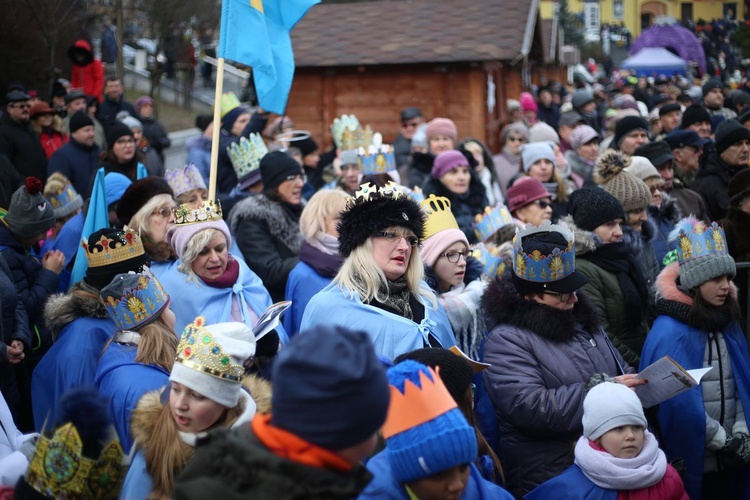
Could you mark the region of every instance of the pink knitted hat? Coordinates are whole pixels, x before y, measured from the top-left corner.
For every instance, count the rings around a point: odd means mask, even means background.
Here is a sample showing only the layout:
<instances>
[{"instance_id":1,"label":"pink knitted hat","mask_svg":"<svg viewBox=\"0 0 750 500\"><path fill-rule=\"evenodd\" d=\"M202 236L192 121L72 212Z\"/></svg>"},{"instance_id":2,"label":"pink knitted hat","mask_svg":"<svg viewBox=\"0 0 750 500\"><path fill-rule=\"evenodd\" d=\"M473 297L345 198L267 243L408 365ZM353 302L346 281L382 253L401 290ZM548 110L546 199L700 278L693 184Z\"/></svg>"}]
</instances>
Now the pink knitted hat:
<instances>
[{"instance_id":1,"label":"pink knitted hat","mask_svg":"<svg viewBox=\"0 0 750 500\"><path fill-rule=\"evenodd\" d=\"M520 96L520 99L522 111L527 111L532 110L536 112L538 111L538 107L536 102L531 94L527 92L523 92Z\"/></svg>"},{"instance_id":2,"label":"pink knitted hat","mask_svg":"<svg viewBox=\"0 0 750 500\"><path fill-rule=\"evenodd\" d=\"M450 137L454 142L457 142L457 129L453 121L447 118L435 118L429 122L426 129L426 135L428 142L433 137L440 135Z\"/></svg>"},{"instance_id":3,"label":"pink knitted hat","mask_svg":"<svg viewBox=\"0 0 750 500\"><path fill-rule=\"evenodd\" d=\"M189 242L197 233L203 230L212 228L220 231L226 236L227 242L227 248L231 248L232 240L231 234L227 225L223 220L214 221L172 226L168 231L167 238L170 244L174 249L178 257L182 258Z\"/></svg>"},{"instance_id":4,"label":"pink knitted hat","mask_svg":"<svg viewBox=\"0 0 750 500\"><path fill-rule=\"evenodd\" d=\"M439 257L448 247L457 242L463 242L467 250L469 247L469 243L464 233L460 229L451 228L439 232L424 240L420 252L423 261L433 268Z\"/></svg>"}]
</instances>

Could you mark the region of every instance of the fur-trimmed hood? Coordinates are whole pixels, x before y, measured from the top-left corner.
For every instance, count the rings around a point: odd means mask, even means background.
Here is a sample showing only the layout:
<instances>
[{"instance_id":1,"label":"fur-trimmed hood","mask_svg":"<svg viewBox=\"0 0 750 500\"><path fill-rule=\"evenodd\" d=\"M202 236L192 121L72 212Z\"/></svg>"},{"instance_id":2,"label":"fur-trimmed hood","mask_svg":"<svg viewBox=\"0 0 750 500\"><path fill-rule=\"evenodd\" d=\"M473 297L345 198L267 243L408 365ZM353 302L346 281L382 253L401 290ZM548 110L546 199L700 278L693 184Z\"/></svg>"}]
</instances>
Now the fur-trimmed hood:
<instances>
[{"instance_id":1,"label":"fur-trimmed hood","mask_svg":"<svg viewBox=\"0 0 750 500\"><path fill-rule=\"evenodd\" d=\"M661 207L655 207L650 204L647 208L649 216L656 218L662 219L673 225L677 224L683 217L676 203L676 200L666 193L662 192L663 200Z\"/></svg>"},{"instance_id":2,"label":"fur-trimmed hood","mask_svg":"<svg viewBox=\"0 0 750 500\"><path fill-rule=\"evenodd\" d=\"M596 251L603 243L592 231L588 231L578 227L575 223L572 215L566 215L559 220L559 223L568 227L574 233L575 255L579 256Z\"/></svg>"},{"instance_id":3,"label":"fur-trimmed hood","mask_svg":"<svg viewBox=\"0 0 750 500\"><path fill-rule=\"evenodd\" d=\"M303 240L299 227L299 215L295 218L291 216L289 212L283 208L281 203L270 199L263 192L248 197L237 203L229 214L228 223L232 234L237 234L240 223L246 218L251 218L265 222L269 229L271 235L285 245L292 253L299 254Z\"/></svg>"},{"instance_id":4,"label":"fur-trimmed hood","mask_svg":"<svg viewBox=\"0 0 750 500\"><path fill-rule=\"evenodd\" d=\"M644 245L652 241L656 234L656 227L649 219L643 222L641 231L639 232L627 225L623 225L623 235L622 240L632 255L639 257L643 249Z\"/></svg>"},{"instance_id":5,"label":"fur-trimmed hood","mask_svg":"<svg viewBox=\"0 0 750 500\"><path fill-rule=\"evenodd\" d=\"M99 291L87 284L83 280L73 285L69 293L52 295L45 304L44 315L45 323L55 339L63 328L75 320L84 317L98 319L105 319L109 317L105 307L99 296Z\"/></svg>"},{"instance_id":6,"label":"fur-trimmed hood","mask_svg":"<svg viewBox=\"0 0 750 500\"><path fill-rule=\"evenodd\" d=\"M690 296L678 288L677 281L680 275L678 262L673 262L663 269L657 277L656 284L657 299L667 300L680 303L688 306L692 306L693 300ZM737 296L737 288L735 284L730 281L730 293L736 300Z\"/></svg>"},{"instance_id":7,"label":"fur-trimmed hood","mask_svg":"<svg viewBox=\"0 0 750 500\"><path fill-rule=\"evenodd\" d=\"M525 298L518 294L512 282L508 280L497 279L487 287L482 300L482 304L487 320L487 326L493 328L498 325L509 325L522 329L530 331L551 342L567 342L575 335L577 324L582 326L587 332L593 333L600 328L600 323L596 313L588 299L582 291L578 291L578 300L572 311L561 311Z\"/></svg>"}]
</instances>

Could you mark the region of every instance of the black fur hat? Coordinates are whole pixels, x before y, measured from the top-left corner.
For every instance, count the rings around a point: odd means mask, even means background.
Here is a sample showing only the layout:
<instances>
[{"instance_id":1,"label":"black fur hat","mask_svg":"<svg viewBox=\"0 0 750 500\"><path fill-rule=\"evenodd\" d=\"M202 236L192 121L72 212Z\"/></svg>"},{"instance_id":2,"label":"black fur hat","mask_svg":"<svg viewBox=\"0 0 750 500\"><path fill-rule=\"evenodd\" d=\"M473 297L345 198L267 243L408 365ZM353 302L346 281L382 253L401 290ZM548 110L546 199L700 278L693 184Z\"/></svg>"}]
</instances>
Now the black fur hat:
<instances>
[{"instance_id":1,"label":"black fur hat","mask_svg":"<svg viewBox=\"0 0 750 500\"><path fill-rule=\"evenodd\" d=\"M354 249L365 243L366 240L377 232L392 226L404 227L412 231L420 241L423 237L425 214L416 202L398 186L393 183L378 188L369 183L361 185L359 190L347 204L347 208L342 214L338 224L339 240L339 252L342 257L347 258Z\"/></svg>"}]
</instances>

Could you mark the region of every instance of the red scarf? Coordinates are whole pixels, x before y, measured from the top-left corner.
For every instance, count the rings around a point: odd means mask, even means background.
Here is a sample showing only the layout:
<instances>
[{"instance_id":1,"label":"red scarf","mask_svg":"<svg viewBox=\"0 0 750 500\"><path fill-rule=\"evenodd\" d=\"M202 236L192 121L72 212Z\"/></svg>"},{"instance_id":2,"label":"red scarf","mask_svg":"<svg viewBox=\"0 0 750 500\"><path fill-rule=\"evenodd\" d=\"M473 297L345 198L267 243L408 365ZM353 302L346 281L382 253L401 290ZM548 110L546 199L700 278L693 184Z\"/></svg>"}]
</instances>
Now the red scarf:
<instances>
[{"instance_id":1,"label":"red scarf","mask_svg":"<svg viewBox=\"0 0 750 500\"><path fill-rule=\"evenodd\" d=\"M240 267L237 261L230 257L228 260L225 271L222 275L215 279L201 278L206 285L216 288L230 288L238 281Z\"/></svg>"},{"instance_id":2,"label":"red scarf","mask_svg":"<svg viewBox=\"0 0 750 500\"><path fill-rule=\"evenodd\" d=\"M342 471L350 471L353 466L335 453L310 443L291 433L271 425L271 414L255 415L251 423L251 429L264 446L277 456L298 463L313 467L332 469Z\"/></svg>"}]
</instances>

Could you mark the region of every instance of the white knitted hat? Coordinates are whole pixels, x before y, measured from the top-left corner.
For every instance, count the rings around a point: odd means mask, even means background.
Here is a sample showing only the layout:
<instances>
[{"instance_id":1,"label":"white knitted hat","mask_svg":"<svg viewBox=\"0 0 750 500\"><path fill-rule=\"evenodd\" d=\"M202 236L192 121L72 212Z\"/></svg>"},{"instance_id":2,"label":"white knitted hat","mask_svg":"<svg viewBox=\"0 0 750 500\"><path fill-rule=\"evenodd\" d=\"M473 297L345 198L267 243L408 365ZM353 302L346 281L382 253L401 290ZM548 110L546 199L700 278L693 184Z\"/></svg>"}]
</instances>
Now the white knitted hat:
<instances>
[{"instance_id":1,"label":"white knitted hat","mask_svg":"<svg viewBox=\"0 0 750 500\"><path fill-rule=\"evenodd\" d=\"M640 400L633 390L624 385L610 382L604 382L592 388L585 397L583 405L583 417L582 421L584 434L589 440L596 440L610 430L620 426L629 425L640 425L646 428L647 423Z\"/></svg>"}]
</instances>

